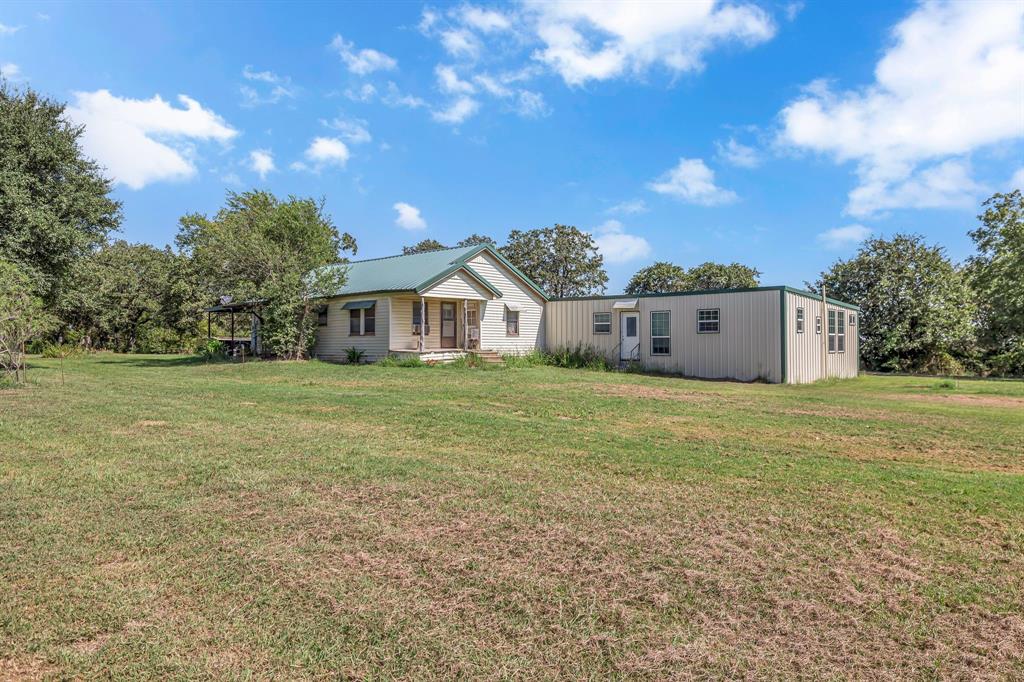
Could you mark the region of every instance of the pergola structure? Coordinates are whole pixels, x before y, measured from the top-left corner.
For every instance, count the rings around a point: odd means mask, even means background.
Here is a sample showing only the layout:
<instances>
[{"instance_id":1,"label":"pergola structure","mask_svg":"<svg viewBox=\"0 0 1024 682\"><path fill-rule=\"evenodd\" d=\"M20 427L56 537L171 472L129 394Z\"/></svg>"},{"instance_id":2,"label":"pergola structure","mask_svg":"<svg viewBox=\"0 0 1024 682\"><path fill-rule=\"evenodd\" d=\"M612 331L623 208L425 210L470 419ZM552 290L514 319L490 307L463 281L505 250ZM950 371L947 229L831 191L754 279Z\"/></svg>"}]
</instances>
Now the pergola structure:
<instances>
[{"instance_id":1,"label":"pergola structure","mask_svg":"<svg viewBox=\"0 0 1024 682\"><path fill-rule=\"evenodd\" d=\"M226 301L217 305L206 308L208 339L216 339L228 346L229 353L233 354L243 349L247 348L250 355L259 355L263 352L260 331L263 319L259 313L261 301L254 301L234 302ZM214 314L222 315L226 314L230 316L229 330L229 336L221 336L213 337L212 332L212 318ZM241 337L236 336L236 315L249 316L249 333Z\"/></svg>"}]
</instances>

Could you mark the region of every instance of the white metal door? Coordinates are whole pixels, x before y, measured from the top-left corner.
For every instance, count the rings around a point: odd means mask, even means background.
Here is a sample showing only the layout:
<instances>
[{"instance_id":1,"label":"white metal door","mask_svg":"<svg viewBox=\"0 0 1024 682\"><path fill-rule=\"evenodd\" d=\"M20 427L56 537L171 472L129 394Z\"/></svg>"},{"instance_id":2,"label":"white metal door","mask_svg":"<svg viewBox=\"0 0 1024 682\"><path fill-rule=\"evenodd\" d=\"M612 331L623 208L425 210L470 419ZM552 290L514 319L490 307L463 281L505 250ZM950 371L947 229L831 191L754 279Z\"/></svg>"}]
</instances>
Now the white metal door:
<instances>
[{"instance_id":1,"label":"white metal door","mask_svg":"<svg viewBox=\"0 0 1024 682\"><path fill-rule=\"evenodd\" d=\"M639 359L639 314L635 312L621 312L620 317L620 360L628 360Z\"/></svg>"}]
</instances>

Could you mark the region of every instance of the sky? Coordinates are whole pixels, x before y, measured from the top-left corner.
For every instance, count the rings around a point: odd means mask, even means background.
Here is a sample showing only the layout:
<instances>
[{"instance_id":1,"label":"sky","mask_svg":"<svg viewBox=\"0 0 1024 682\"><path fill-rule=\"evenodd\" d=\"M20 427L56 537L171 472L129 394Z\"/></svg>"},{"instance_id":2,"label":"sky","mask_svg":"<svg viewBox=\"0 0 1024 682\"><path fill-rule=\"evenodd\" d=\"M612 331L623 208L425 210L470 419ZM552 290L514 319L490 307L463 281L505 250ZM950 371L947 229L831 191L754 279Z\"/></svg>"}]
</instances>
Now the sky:
<instances>
[{"instance_id":1,"label":"sky","mask_svg":"<svg viewBox=\"0 0 1024 682\"><path fill-rule=\"evenodd\" d=\"M974 251L967 235L986 196L1024 185L1024 2L729 2L629 3L552 1L541 3L190 4L186 3L7 3L0 6L0 71L7 80L67 103L66 117L85 126L82 148L105 168L125 214L119 239L172 245L181 215L217 212L228 192L259 188L286 195L320 197L336 226L357 238L359 259L388 255L427 237L451 244L471 233L487 234L502 243L510 230L570 224L593 234L605 259L610 293L620 292L634 271L661 259L690 267L706 261L740 262L760 269L765 285L802 285L839 258L850 258L865 237L916 231L960 262Z\"/></svg>"}]
</instances>

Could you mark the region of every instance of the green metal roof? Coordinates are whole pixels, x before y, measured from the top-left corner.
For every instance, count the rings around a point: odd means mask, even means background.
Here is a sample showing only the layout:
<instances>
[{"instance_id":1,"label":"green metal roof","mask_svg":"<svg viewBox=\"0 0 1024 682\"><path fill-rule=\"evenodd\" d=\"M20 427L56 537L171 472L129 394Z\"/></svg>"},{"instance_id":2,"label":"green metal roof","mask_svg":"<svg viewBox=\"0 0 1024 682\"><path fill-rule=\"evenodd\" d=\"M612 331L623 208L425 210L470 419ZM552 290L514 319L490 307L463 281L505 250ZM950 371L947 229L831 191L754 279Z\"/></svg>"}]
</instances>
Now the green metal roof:
<instances>
[{"instance_id":1,"label":"green metal roof","mask_svg":"<svg viewBox=\"0 0 1024 682\"><path fill-rule=\"evenodd\" d=\"M510 269L546 300L544 292L492 248L486 245L470 246L409 255L395 256L352 262L345 265L347 272L346 284L334 293L335 297L375 292L424 291L451 274L462 269L498 298L503 293L467 264L469 260L481 252L486 251Z\"/></svg>"}]
</instances>

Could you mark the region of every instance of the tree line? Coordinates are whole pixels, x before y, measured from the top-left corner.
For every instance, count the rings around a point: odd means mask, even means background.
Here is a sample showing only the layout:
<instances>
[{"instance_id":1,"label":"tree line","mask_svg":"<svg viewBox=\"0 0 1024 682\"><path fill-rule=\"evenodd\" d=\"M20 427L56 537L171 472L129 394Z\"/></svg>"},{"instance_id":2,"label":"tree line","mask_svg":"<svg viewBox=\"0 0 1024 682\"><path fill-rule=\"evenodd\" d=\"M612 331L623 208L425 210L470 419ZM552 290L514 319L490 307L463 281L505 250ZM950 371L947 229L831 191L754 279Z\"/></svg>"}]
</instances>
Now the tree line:
<instances>
[{"instance_id":1,"label":"tree line","mask_svg":"<svg viewBox=\"0 0 1024 682\"><path fill-rule=\"evenodd\" d=\"M162 248L114 239L123 217L121 205L110 197L111 183L95 163L83 155L79 143L83 130L64 119L64 104L0 83L0 368L20 368L24 348L55 342L126 352L176 352L192 350L205 341L204 309L229 295L234 301L260 301L264 347L276 356L299 359L309 356L320 300L344 285L347 259L357 253L355 238L335 227L321 200L291 196L281 199L266 191L231 192L216 215L191 214L181 217L174 246ZM987 199L977 227L969 232L978 252L963 264L953 264L941 247L927 244L919 235L867 239L853 258L836 262L807 287L861 305L861 356L867 369L1024 375L1024 201L1019 190ZM605 293L608 277L597 244L591 234L570 225L556 224L549 227L511 231L502 246L486 235L471 234L454 246L490 244L554 298ZM689 269L661 260L634 273L626 288L627 295L758 287L761 272L745 264L704 262ZM406 255L447 248L435 239L402 248Z\"/></svg>"}]
</instances>

